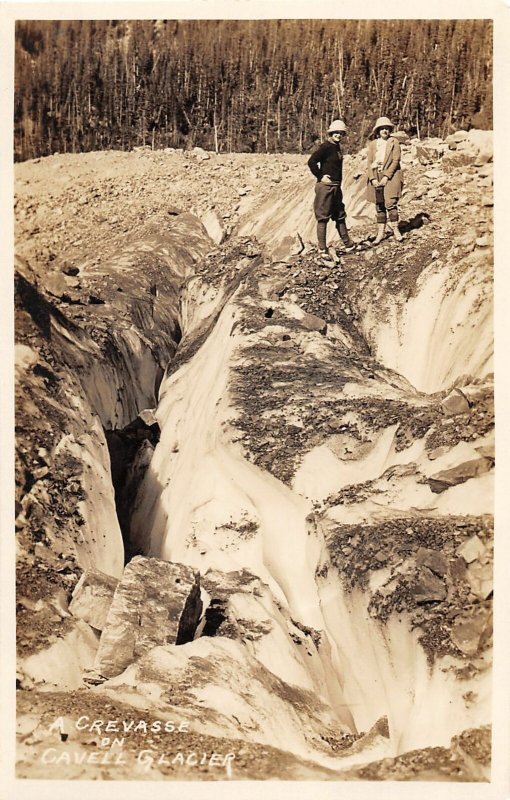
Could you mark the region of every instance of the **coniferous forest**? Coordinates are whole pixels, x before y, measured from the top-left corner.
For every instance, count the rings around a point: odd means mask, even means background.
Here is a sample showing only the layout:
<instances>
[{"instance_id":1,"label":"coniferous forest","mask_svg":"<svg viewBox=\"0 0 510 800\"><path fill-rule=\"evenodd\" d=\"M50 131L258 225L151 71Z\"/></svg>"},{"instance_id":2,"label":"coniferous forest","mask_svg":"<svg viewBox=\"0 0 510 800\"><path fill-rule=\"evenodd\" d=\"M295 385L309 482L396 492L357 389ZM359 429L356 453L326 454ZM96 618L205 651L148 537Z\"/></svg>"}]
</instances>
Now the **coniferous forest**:
<instances>
[{"instance_id":1,"label":"coniferous forest","mask_svg":"<svg viewBox=\"0 0 510 800\"><path fill-rule=\"evenodd\" d=\"M16 160L24 160L57 152L79 152L104 149L125 149L147 145L153 148L199 146L219 152L306 152L324 134L329 120L341 116L349 127L347 146L356 149L363 145L377 116L388 115L398 127L418 136L444 136L457 128L492 128L492 20L275 20L236 20L18 21L16 26L14 135Z\"/></svg>"}]
</instances>

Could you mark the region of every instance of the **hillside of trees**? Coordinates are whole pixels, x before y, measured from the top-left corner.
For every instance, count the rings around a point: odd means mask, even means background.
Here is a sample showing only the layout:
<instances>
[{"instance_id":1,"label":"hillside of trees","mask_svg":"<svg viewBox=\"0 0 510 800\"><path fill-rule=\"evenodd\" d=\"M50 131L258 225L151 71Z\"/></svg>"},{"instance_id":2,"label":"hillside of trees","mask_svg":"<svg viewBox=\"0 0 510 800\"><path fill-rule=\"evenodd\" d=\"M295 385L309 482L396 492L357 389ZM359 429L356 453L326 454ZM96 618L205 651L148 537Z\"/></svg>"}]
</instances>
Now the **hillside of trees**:
<instances>
[{"instance_id":1,"label":"hillside of trees","mask_svg":"<svg viewBox=\"0 0 510 800\"><path fill-rule=\"evenodd\" d=\"M154 148L199 146L219 152L305 152L323 135L330 119L340 116L349 124L348 150L363 146L377 115L387 114L400 128L421 136L443 135L462 127L492 128L492 22L488 20L178 20L72 21L18 21L16 26L14 135L16 160L24 160L57 152L78 152L103 149L129 149L146 144Z\"/></svg>"}]
</instances>

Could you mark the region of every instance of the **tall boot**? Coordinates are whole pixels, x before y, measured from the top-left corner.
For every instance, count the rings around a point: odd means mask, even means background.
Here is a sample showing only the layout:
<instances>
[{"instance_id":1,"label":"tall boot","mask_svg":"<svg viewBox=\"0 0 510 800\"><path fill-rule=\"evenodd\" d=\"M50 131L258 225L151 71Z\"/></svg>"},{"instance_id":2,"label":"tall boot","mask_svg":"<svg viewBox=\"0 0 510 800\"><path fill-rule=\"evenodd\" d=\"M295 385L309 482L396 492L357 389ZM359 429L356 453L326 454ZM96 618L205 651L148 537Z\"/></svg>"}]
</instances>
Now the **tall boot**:
<instances>
[{"instance_id":1,"label":"tall boot","mask_svg":"<svg viewBox=\"0 0 510 800\"><path fill-rule=\"evenodd\" d=\"M386 223L382 222L382 223L377 222L377 232L376 237L374 241L374 244L379 244L383 239L385 235L386 229Z\"/></svg>"},{"instance_id":2,"label":"tall boot","mask_svg":"<svg viewBox=\"0 0 510 800\"><path fill-rule=\"evenodd\" d=\"M318 221L317 224L317 237L319 250L323 253L327 252L326 236L327 224L326 222Z\"/></svg>"},{"instance_id":3,"label":"tall boot","mask_svg":"<svg viewBox=\"0 0 510 800\"><path fill-rule=\"evenodd\" d=\"M393 221L388 223L393 232L395 239L400 243L403 239L402 235L400 232L398 225L398 221Z\"/></svg>"},{"instance_id":4,"label":"tall boot","mask_svg":"<svg viewBox=\"0 0 510 800\"><path fill-rule=\"evenodd\" d=\"M337 230L346 250L352 250L355 246L350 238L348 230L345 221L341 220L342 221L337 221L336 226Z\"/></svg>"}]
</instances>

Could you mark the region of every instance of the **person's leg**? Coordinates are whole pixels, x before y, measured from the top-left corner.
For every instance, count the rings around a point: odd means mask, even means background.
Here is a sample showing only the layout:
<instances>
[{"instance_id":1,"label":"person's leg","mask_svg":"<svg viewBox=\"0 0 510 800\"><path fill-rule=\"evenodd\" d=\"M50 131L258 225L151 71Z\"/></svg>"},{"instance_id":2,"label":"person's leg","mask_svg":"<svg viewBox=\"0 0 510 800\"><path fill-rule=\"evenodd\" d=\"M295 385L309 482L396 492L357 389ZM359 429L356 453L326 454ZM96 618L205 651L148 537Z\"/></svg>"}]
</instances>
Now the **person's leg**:
<instances>
[{"instance_id":1,"label":"person's leg","mask_svg":"<svg viewBox=\"0 0 510 800\"><path fill-rule=\"evenodd\" d=\"M334 219L336 228L341 239L345 247L348 249L354 248L354 244L351 239L346 224L346 211L343 199L343 195L340 187L338 187L334 195L332 214L332 218Z\"/></svg>"},{"instance_id":2,"label":"person's leg","mask_svg":"<svg viewBox=\"0 0 510 800\"><path fill-rule=\"evenodd\" d=\"M386 229L386 224L387 218L386 207L384 201L384 193L382 187L376 187L376 214L377 228L376 237L374 241L374 245L380 243L384 237Z\"/></svg>"},{"instance_id":3,"label":"person's leg","mask_svg":"<svg viewBox=\"0 0 510 800\"><path fill-rule=\"evenodd\" d=\"M392 230L395 237L398 241L402 241L403 238L398 226L398 208L396 202L391 205L387 206L387 210L389 221L389 225Z\"/></svg>"},{"instance_id":4,"label":"person's leg","mask_svg":"<svg viewBox=\"0 0 510 800\"><path fill-rule=\"evenodd\" d=\"M327 224L331 214L332 196L332 187L318 182L315 187L314 212L317 223L317 237L319 250L325 253L327 252L327 242L326 238Z\"/></svg>"},{"instance_id":5,"label":"person's leg","mask_svg":"<svg viewBox=\"0 0 510 800\"><path fill-rule=\"evenodd\" d=\"M327 222L321 221L317 221L317 237L319 250L326 252L327 250L326 236L327 226Z\"/></svg>"}]
</instances>

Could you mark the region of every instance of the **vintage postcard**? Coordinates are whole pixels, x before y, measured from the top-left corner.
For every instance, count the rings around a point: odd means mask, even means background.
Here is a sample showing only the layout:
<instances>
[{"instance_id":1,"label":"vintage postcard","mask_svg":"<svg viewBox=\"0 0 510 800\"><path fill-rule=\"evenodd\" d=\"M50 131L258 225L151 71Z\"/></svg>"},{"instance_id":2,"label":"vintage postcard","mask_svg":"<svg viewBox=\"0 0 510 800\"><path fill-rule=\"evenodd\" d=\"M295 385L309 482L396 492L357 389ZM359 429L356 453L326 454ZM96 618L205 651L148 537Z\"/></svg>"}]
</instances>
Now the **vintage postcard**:
<instances>
[{"instance_id":1,"label":"vintage postcard","mask_svg":"<svg viewBox=\"0 0 510 800\"><path fill-rule=\"evenodd\" d=\"M429 797L431 792L462 798L509 797L508 613L505 473L507 465L506 275L508 179L507 125L509 8L504 2L356 3L193 3L2 4L2 59L3 383L2 546L2 771L9 798L106 797L118 788L124 797Z\"/></svg>"}]
</instances>

